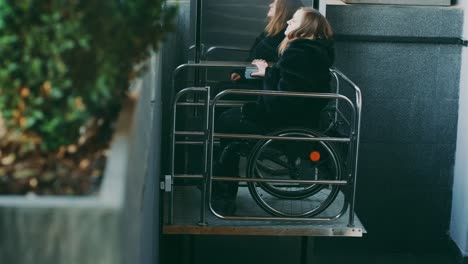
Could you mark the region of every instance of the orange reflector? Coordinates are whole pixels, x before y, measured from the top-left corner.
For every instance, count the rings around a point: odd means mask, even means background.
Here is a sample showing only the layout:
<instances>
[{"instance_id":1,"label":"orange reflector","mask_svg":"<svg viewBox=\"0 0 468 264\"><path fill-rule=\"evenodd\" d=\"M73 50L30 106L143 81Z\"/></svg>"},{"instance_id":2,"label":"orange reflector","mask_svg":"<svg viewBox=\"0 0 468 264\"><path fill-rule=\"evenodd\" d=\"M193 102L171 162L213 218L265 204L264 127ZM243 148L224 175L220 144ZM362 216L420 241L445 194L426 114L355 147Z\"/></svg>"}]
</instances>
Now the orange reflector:
<instances>
[{"instance_id":1,"label":"orange reflector","mask_svg":"<svg viewBox=\"0 0 468 264\"><path fill-rule=\"evenodd\" d=\"M312 151L309 156L310 160L314 162L315 162L319 161L321 157L320 152L316 151Z\"/></svg>"}]
</instances>

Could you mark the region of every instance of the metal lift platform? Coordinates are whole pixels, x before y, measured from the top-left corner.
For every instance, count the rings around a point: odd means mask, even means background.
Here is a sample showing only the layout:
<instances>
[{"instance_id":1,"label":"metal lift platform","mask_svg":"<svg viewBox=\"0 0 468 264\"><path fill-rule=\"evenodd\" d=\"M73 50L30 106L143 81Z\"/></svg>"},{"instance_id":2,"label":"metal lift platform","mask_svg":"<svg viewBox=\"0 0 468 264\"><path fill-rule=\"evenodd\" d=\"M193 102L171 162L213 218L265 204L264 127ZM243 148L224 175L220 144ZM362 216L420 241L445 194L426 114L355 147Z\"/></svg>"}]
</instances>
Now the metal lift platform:
<instances>
[{"instance_id":1,"label":"metal lift platform","mask_svg":"<svg viewBox=\"0 0 468 264\"><path fill-rule=\"evenodd\" d=\"M240 220L231 220L221 219L208 211L206 221L208 225L200 225L198 221L200 214L200 190L194 186L175 186L174 190L174 212L173 225L163 224L163 234L180 235L243 235L266 236L318 236L341 237L361 237L367 232L356 214L354 220L354 227L348 226L349 209L340 217L334 220L321 222L320 221L308 222L262 221ZM246 186L240 185L237 201L237 207L236 214L241 215L257 215L263 217L270 216L260 208L250 196ZM317 216L318 217L329 215L334 215L341 210L344 200L344 196L341 192L331 206Z\"/></svg>"}]
</instances>

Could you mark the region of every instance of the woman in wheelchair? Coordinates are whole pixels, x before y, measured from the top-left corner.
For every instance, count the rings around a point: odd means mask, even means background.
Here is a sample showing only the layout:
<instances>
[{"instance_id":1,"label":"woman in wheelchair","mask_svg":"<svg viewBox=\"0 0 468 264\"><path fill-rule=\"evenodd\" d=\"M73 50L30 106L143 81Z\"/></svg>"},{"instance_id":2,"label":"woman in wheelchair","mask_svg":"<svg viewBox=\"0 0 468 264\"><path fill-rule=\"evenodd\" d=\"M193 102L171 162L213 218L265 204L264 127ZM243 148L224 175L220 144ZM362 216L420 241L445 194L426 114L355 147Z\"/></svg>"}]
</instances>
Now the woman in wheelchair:
<instances>
[{"instance_id":1,"label":"woman in wheelchair","mask_svg":"<svg viewBox=\"0 0 468 264\"><path fill-rule=\"evenodd\" d=\"M264 59L257 59L252 62L259 70L252 75L263 77L263 90L303 92L330 92L331 75L329 69L334 62L333 32L325 17L315 10L310 8L300 8L287 23L288 25L284 33L285 37L279 47L279 61L270 67ZM326 100L305 98L261 95L255 103L245 104L241 109L233 108L223 112L216 122L215 129L217 133L260 134L265 134L283 127L295 126L317 128L320 111L328 104ZM238 140L223 138L221 142L221 152L215 162L213 175L239 177L239 165L240 153L244 151ZM225 182L213 181L212 192L212 205L214 210L224 215L233 215L236 209L236 199L238 188L238 182ZM260 184L265 191L277 191L273 196L295 199L302 197L305 193L301 192L285 192L281 193L281 189L272 184ZM288 141L288 145L304 146L304 142ZM278 215L285 215L273 209L270 213ZM309 159L313 160L313 155L311 151ZM288 163L298 163L292 160ZM285 152L289 152L286 147ZM310 215L312 211L306 213Z\"/></svg>"},{"instance_id":2,"label":"woman in wheelchair","mask_svg":"<svg viewBox=\"0 0 468 264\"><path fill-rule=\"evenodd\" d=\"M287 26L287 22L293 15L297 9L303 6L301 0L274 0L269 6L269 10L267 14L268 23L263 32L256 38L254 43L250 50L248 60L249 62L255 59L262 59L269 62L276 62L278 59L278 46L284 38L284 32ZM231 72L231 80L235 82L240 86L244 85L252 87L261 87L261 81L252 79L246 80L245 75L245 69L239 69Z\"/></svg>"}]
</instances>

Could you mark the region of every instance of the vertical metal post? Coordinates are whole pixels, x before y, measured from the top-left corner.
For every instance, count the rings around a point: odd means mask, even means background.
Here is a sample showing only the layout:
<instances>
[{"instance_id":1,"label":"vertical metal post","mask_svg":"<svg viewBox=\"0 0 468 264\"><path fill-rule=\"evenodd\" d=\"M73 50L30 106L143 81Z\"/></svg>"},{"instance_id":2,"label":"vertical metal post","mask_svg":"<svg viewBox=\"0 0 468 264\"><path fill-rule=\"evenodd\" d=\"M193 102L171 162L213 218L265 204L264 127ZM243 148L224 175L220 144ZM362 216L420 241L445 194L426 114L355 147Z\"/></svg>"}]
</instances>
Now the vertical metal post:
<instances>
[{"instance_id":1,"label":"vertical metal post","mask_svg":"<svg viewBox=\"0 0 468 264\"><path fill-rule=\"evenodd\" d=\"M196 5L195 24L195 57L194 59L195 63L199 63L201 58L202 53L201 55L202 50L201 49L201 29L202 9L202 0L196 0Z\"/></svg>"},{"instance_id":2,"label":"vertical metal post","mask_svg":"<svg viewBox=\"0 0 468 264\"><path fill-rule=\"evenodd\" d=\"M210 206L211 206L212 183L213 165L214 140L214 125L215 121L214 119L216 106L213 101L213 103L210 103L209 112L209 117L208 136L209 148L208 146L207 167L206 179L207 195L206 203Z\"/></svg>"},{"instance_id":3,"label":"vertical metal post","mask_svg":"<svg viewBox=\"0 0 468 264\"><path fill-rule=\"evenodd\" d=\"M203 144L204 150L203 154L204 156L204 163L202 184L201 199L200 216L200 220L199 225L206 226L206 205L208 201L207 198L207 186L209 174L209 145L210 135L209 131L210 125L210 88L206 86L205 107L204 130L204 146Z\"/></svg>"},{"instance_id":4,"label":"vertical metal post","mask_svg":"<svg viewBox=\"0 0 468 264\"><path fill-rule=\"evenodd\" d=\"M334 102L334 106L337 111L335 111L334 117L334 121L336 125L338 123L338 119L339 103L339 99L335 99ZM336 88L335 92L336 94L340 94L340 82L339 78L336 73L337 72L332 72L333 77L335 78L336 84Z\"/></svg>"},{"instance_id":5,"label":"vertical metal post","mask_svg":"<svg viewBox=\"0 0 468 264\"><path fill-rule=\"evenodd\" d=\"M355 126L356 130L354 132L354 138L353 142L355 155L353 162L354 163L352 167L353 171L352 172L352 190L350 202L350 206L349 225L350 227L354 227L354 217L355 199L356 193L357 171L358 161L359 155L360 133L361 116L362 106L360 90L358 88L356 91L356 105L355 122Z\"/></svg>"},{"instance_id":6,"label":"vertical metal post","mask_svg":"<svg viewBox=\"0 0 468 264\"><path fill-rule=\"evenodd\" d=\"M317 10L319 10L319 11L322 15L326 16L326 0L321 0L323 1L317 0L312 0L312 7Z\"/></svg>"},{"instance_id":7,"label":"vertical metal post","mask_svg":"<svg viewBox=\"0 0 468 264\"><path fill-rule=\"evenodd\" d=\"M202 0L196 0L195 26L195 53L194 62L196 63L200 63L202 56L201 32L202 18ZM194 72L194 86L196 87L200 87L202 86L201 77L202 71L198 68L196 68ZM198 108L194 108L196 109L193 109L193 115L194 117L198 116ZM193 100L194 98L194 102L198 102L199 99L197 94L195 94Z\"/></svg>"},{"instance_id":8,"label":"vertical metal post","mask_svg":"<svg viewBox=\"0 0 468 264\"><path fill-rule=\"evenodd\" d=\"M173 203L174 205L174 190L172 190L173 178L175 174L175 136L176 126L177 106L177 96L172 105L173 113L171 125L170 138L171 143L170 148L170 176L171 182L165 184L170 184L171 186L170 188L171 190L169 194L168 201L168 211L169 209L168 216L168 224L173 224L174 214Z\"/></svg>"},{"instance_id":9,"label":"vertical metal post","mask_svg":"<svg viewBox=\"0 0 468 264\"><path fill-rule=\"evenodd\" d=\"M312 0L312 7L317 10L319 10L319 0Z\"/></svg>"}]
</instances>

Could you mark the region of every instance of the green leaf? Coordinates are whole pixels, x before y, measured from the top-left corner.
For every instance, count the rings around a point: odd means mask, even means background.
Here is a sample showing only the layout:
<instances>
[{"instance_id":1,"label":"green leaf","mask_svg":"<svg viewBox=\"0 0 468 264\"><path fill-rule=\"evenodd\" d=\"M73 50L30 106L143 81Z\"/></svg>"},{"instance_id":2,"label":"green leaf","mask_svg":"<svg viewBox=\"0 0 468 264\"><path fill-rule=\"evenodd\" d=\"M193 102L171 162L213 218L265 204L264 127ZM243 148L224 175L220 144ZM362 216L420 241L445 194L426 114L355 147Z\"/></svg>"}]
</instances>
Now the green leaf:
<instances>
[{"instance_id":1,"label":"green leaf","mask_svg":"<svg viewBox=\"0 0 468 264\"><path fill-rule=\"evenodd\" d=\"M118 1L112 0L88 1L70 1L0 0L0 108L5 119L13 120L13 111L25 107L27 113L22 113L27 120L28 132L38 136L42 139L41 149L49 151L63 143L76 142L77 130L84 125L88 118L104 118L109 125L116 118L124 95L128 87L128 79L135 63L144 60L149 56L148 47L155 47L174 27L176 9L165 5L166 0L151 0ZM69 107L67 99L81 97L87 107L77 109L73 102ZM8 129L22 131L16 122L8 122ZM26 86L29 91L27 97L19 92L22 86ZM108 133L111 127L102 127L103 133Z\"/></svg>"},{"instance_id":2,"label":"green leaf","mask_svg":"<svg viewBox=\"0 0 468 264\"><path fill-rule=\"evenodd\" d=\"M27 117L26 128L30 128L36 124L37 119L35 117L31 116L28 119Z\"/></svg>"},{"instance_id":3,"label":"green leaf","mask_svg":"<svg viewBox=\"0 0 468 264\"><path fill-rule=\"evenodd\" d=\"M36 110L32 112L32 116L36 119L40 120L44 118L44 114L40 111L38 110Z\"/></svg>"},{"instance_id":4,"label":"green leaf","mask_svg":"<svg viewBox=\"0 0 468 264\"><path fill-rule=\"evenodd\" d=\"M51 97L55 99L59 99L63 97L63 92L58 88L54 87L53 89L52 87L51 93Z\"/></svg>"}]
</instances>

